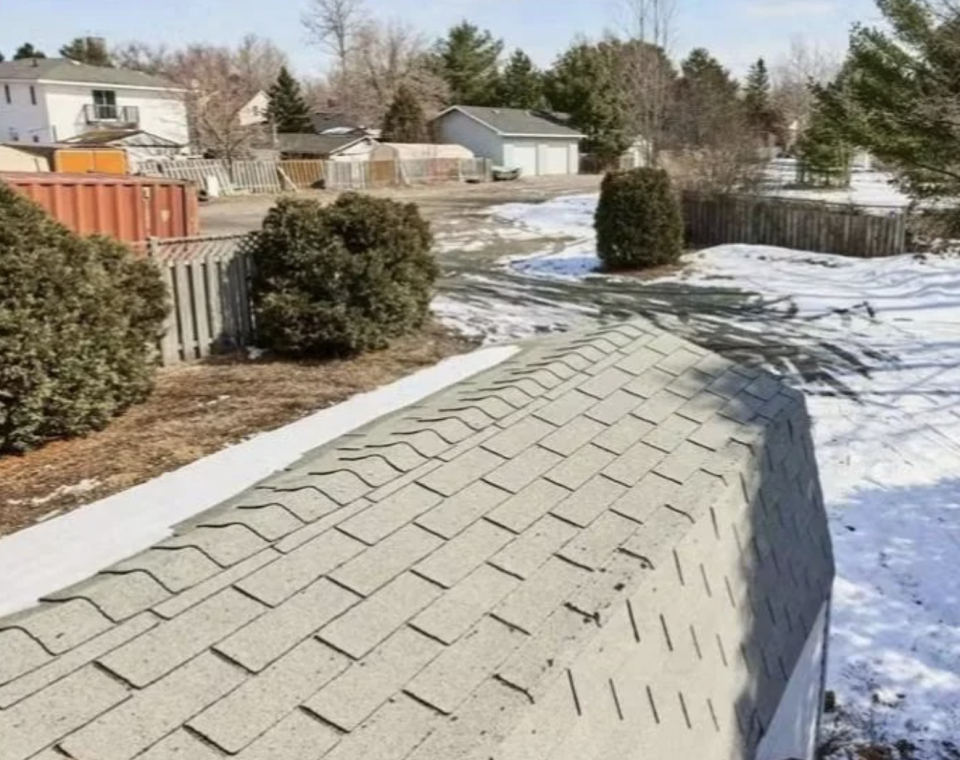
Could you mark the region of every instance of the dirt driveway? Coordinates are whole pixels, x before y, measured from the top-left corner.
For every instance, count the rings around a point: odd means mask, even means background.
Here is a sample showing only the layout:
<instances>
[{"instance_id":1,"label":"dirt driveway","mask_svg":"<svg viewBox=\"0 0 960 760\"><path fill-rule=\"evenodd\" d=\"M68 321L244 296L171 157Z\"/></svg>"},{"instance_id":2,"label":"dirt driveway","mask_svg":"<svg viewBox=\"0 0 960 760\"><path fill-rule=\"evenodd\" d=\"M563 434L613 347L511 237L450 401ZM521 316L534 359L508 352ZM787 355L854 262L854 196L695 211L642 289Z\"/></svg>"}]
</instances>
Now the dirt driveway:
<instances>
[{"instance_id":1,"label":"dirt driveway","mask_svg":"<svg viewBox=\"0 0 960 760\"><path fill-rule=\"evenodd\" d=\"M369 191L372 195L417 203L426 217L434 221L456 215L465 210L504 203L541 201L569 193L589 193L598 191L601 177L597 175L575 175L571 176L530 178L513 182L474 184L440 185L425 187L391 188ZM220 199L201 207L201 232L205 235L235 234L259 228L264 216L276 201L276 196L245 196ZM337 193L322 191L300 192L297 197L311 197L328 203L337 197Z\"/></svg>"}]
</instances>

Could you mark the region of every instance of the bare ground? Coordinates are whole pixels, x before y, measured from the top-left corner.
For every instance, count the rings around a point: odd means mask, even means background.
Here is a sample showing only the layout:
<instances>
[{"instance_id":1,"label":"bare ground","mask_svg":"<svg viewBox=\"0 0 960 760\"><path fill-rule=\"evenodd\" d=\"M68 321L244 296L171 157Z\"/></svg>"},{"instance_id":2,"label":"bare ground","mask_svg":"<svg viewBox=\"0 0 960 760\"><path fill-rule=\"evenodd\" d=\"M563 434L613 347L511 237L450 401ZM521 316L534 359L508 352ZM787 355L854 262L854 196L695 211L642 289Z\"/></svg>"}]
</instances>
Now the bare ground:
<instances>
[{"instance_id":1,"label":"bare ground","mask_svg":"<svg viewBox=\"0 0 960 760\"><path fill-rule=\"evenodd\" d=\"M474 347L469 341L434 325L419 334L398 342L390 349L349 360L316 363L262 360L254 362L239 356L160 370L155 391L147 402L129 410L102 431L85 438L52 443L28 455L0 458L0 535L11 533L34 523L129 488L262 432L274 429L362 392L368 391Z\"/></svg>"}]
</instances>

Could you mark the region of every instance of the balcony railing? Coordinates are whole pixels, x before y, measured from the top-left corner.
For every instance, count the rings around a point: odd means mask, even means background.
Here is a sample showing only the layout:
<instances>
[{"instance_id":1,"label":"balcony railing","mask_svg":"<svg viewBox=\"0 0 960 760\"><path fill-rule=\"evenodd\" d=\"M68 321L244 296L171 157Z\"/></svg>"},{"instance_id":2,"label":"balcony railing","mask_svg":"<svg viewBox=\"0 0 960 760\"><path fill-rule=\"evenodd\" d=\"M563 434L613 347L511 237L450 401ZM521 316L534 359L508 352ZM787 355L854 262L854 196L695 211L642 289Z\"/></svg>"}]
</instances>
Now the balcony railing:
<instances>
[{"instance_id":1,"label":"balcony railing","mask_svg":"<svg viewBox=\"0 0 960 760\"><path fill-rule=\"evenodd\" d=\"M84 109L85 119L87 124L98 124L105 123L131 125L139 125L139 108L135 106L121 106L105 104L85 104Z\"/></svg>"}]
</instances>

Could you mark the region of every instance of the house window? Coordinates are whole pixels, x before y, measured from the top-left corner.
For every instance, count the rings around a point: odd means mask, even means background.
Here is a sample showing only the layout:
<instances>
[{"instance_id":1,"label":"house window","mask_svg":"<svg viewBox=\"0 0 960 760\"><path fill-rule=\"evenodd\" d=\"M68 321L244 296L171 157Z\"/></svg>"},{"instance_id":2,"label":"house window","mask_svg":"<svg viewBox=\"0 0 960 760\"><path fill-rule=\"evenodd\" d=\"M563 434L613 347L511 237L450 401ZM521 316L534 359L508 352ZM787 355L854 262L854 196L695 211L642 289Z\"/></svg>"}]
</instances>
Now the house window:
<instances>
[{"instance_id":1,"label":"house window","mask_svg":"<svg viewBox=\"0 0 960 760\"><path fill-rule=\"evenodd\" d=\"M40 137L37 135L33 135L32 139L34 143L39 143L40 141Z\"/></svg>"},{"instance_id":2,"label":"house window","mask_svg":"<svg viewBox=\"0 0 960 760\"><path fill-rule=\"evenodd\" d=\"M31 85L29 88L31 104L33 105L37 105L37 101L35 87Z\"/></svg>"},{"instance_id":3,"label":"house window","mask_svg":"<svg viewBox=\"0 0 960 760\"><path fill-rule=\"evenodd\" d=\"M4 90L5 100L7 104L11 104L12 102L10 87L8 84L4 84Z\"/></svg>"},{"instance_id":4,"label":"house window","mask_svg":"<svg viewBox=\"0 0 960 760\"><path fill-rule=\"evenodd\" d=\"M93 90L94 109L97 120L116 120L118 117L118 110L116 100L116 92L108 90Z\"/></svg>"}]
</instances>

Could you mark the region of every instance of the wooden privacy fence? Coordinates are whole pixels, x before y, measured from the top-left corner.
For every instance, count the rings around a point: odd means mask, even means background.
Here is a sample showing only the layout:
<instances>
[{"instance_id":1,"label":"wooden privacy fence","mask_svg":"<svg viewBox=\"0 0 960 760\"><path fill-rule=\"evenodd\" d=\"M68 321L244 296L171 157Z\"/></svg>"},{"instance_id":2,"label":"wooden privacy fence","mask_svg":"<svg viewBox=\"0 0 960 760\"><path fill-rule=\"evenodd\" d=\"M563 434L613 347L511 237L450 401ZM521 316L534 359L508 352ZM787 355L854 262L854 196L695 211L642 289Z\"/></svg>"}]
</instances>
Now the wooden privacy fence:
<instances>
[{"instance_id":1,"label":"wooden privacy fence","mask_svg":"<svg viewBox=\"0 0 960 760\"><path fill-rule=\"evenodd\" d=\"M491 178L491 162L486 159L425 159L398 161L335 161L313 160L247 161L191 160L141 161L140 168L144 174L192 181L205 188L212 178L221 194L228 195L255 193L274 194L285 191L322 187L333 190L347 190L460 181L485 181Z\"/></svg>"},{"instance_id":2,"label":"wooden privacy fence","mask_svg":"<svg viewBox=\"0 0 960 760\"><path fill-rule=\"evenodd\" d=\"M688 192L683 194L682 201L688 244L700 248L729 244L765 245L866 258L903 254L906 250L907 214L897 210L746 195L713 195Z\"/></svg>"},{"instance_id":3,"label":"wooden privacy fence","mask_svg":"<svg viewBox=\"0 0 960 760\"><path fill-rule=\"evenodd\" d=\"M242 348L250 344L253 337L253 325L249 286L251 262L246 246L247 235L232 235L162 240L154 238L149 241L147 248L150 257L160 268L172 305L159 346L162 364L170 365L206 357L216 351Z\"/></svg>"}]
</instances>

